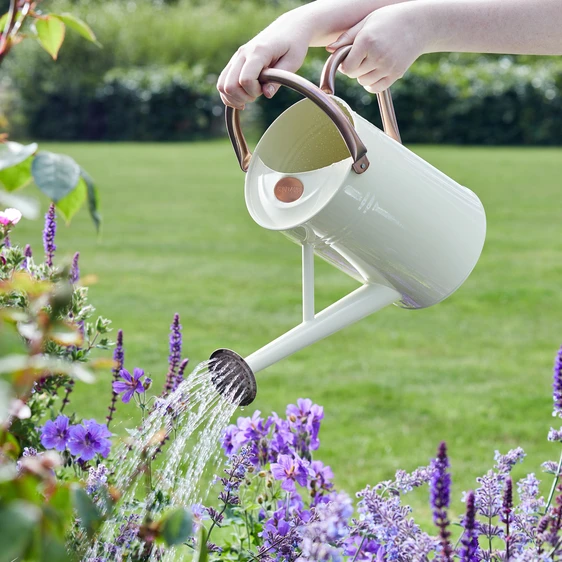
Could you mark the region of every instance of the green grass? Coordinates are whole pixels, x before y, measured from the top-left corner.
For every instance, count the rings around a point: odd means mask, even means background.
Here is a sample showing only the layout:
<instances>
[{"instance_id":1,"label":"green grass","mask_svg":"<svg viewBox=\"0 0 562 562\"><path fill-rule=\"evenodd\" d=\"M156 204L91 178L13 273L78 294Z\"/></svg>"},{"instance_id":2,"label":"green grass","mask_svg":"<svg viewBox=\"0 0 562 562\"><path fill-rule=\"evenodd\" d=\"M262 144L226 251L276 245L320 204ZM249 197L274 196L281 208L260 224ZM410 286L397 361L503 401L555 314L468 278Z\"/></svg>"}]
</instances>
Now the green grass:
<instances>
[{"instance_id":1,"label":"green grass","mask_svg":"<svg viewBox=\"0 0 562 562\"><path fill-rule=\"evenodd\" d=\"M259 373L257 401L246 411L280 412L299 397L309 397L325 407L326 418L321 433L322 445L318 456L334 467L338 484L350 491L391 476L397 468L412 469L428 461L440 440L448 441L454 474L454 494L458 511L461 491L474 486L474 479L492 465L494 451L521 445L530 455L522 469L539 472L541 461L557 457L559 448L545 441L551 423L551 371L554 354L562 338L562 224L560 215L562 150L538 149L415 147L415 151L449 175L479 193L488 213L488 237L482 257L471 277L456 294L435 308L414 312L391 307ZM58 228L59 258L80 249L83 274L98 274L99 282L91 288L91 299L100 313L109 317L125 332L127 366L143 366L161 387L166 370L168 329L174 311L181 314L186 352L194 365L219 347L230 347L245 356L300 322L300 251L280 234L261 229L248 217L243 198L243 178L228 143L220 142L192 144L42 145L46 148L71 154L94 176L100 186L105 223L102 240L97 240L85 212L68 228ZM78 385L72 404L84 416L105 417L110 391L108 373L93 386ZM330 304L356 285L325 263L317 263L317 306ZM41 221L23 224L13 239L30 243L39 254ZM425 512L426 491L411 500ZM133 406L120 405L119 415L125 420Z\"/></svg>"}]
</instances>

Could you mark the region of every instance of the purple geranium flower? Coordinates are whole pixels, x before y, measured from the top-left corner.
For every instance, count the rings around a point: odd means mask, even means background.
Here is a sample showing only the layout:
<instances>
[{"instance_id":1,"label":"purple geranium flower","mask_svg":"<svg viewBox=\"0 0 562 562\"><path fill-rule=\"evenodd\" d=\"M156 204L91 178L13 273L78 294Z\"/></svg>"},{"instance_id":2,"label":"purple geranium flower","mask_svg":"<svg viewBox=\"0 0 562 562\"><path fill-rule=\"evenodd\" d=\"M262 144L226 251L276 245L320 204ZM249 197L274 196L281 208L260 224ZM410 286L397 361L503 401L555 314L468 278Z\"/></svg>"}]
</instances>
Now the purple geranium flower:
<instances>
[{"instance_id":1,"label":"purple geranium flower","mask_svg":"<svg viewBox=\"0 0 562 562\"><path fill-rule=\"evenodd\" d=\"M48 420L43 427L41 435L41 444L47 449L55 449L59 451L64 451L67 446L69 438L69 418L63 415L59 415L55 421Z\"/></svg>"},{"instance_id":2,"label":"purple geranium flower","mask_svg":"<svg viewBox=\"0 0 562 562\"><path fill-rule=\"evenodd\" d=\"M114 381L112 384L113 391L118 394L123 393L122 400L123 403L128 403L135 392L141 394L145 392L143 384L141 380L144 375L144 370L135 367L132 376L126 369L122 369L119 373L122 381Z\"/></svg>"},{"instance_id":3,"label":"purple geranium flower","mask_svg":"<svg viewBox=\"0 0 562 562\"><path fill-rule=\"evenodd\" d=\"M304 487L307 483L307 471L300 459L295 459L288 455L280 455L277 463L272 463L270 468L275 479L282 481L281 488L287 491L291 492L295 490L295 481L300 485Z\"/></svg>"},{"instance_id":4,"label":"purple geranium flower","mask_svg":"<svg viewBox=\"0 0 562 562\"><path fill-rule=\"evenodd\" d=\"M87 461L92 459L96 454L100 454L104 457L107 457L110 451L111 443L108 438L111 434L106 425L97 423L94 419L84 420L82 424L70 427L70 437L68 441L68 447L71 454L78 457L80 460Z\"/></svg>"}]
</instances>

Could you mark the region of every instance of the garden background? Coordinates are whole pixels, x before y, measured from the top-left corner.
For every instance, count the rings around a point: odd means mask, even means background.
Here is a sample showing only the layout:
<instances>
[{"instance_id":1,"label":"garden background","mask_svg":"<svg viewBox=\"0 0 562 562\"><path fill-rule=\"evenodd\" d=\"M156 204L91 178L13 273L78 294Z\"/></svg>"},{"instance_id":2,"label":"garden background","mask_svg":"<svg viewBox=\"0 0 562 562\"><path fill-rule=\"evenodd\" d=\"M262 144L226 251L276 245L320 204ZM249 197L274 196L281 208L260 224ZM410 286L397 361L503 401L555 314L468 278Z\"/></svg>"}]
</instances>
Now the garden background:
<instances>
[{"instance_id":1,"label":"garden background","mask_svg":"<svg viewBox=\"0 0 562 562\"><path fill-rule=\"evenodd\" d=\"M562 162L562 63L557 58L456 55L424 56L392 90L404 142L424 158L480 195L488 214L488 236L481 262L461 290L439 306L418 312L388 309L260 373L258 398L251 408L280 411L303 395L325 407L326 417L322 431L322 459L333 467L338 485L351 491L391 476L397 468L412 469L428 461L440 439L448 442L453 465L455 510L460 513L460 491L474 487L474 479L488 468L494 450L522 446L531 457L520 470L540 472L540 463L560 453L545 438L550 425L552 358L562 338L560 174ZM167 331L174 312L180 312L187 352L194 366L218 347L229 347L246 356L300 321L300 252L277 234L259 229L246 212L242 192L244 179L224 134L221 105L214 87L215 78L236 48L292 4L272 1L44 1L45 7L58 12L71 11L90 23L103 47L98 48L69 33L56 64L33 42L24 42L8 56L0 74L0 127L14 140L42 140L41 148L72 155L94 177L100 190L104 227L98 239L84 211L58 235L59 257L80 250L82 272L99 276L90 296L99 311L125 332L126 365L144 367L154 380L158 392L167 368ZM111 393L108 373L93 386L78 385L72 400L83 416L104 417ZM338 298L355 285L338 271L318 262L317 289L319 309ZM255 135L296 97L282 90L273 100L260 100L245 116ZM356 84L339 78L338 93L369 120L378 121L376 100ZM14 234L15 242L30 242L39 253L41 225L39 221L22 223ZM316 81L326 53L313 49L302 73ZM427 511L425 490L412 503ZM117 416L124 420L131 411L121 406Z\"/></svg>"}]
</instances>

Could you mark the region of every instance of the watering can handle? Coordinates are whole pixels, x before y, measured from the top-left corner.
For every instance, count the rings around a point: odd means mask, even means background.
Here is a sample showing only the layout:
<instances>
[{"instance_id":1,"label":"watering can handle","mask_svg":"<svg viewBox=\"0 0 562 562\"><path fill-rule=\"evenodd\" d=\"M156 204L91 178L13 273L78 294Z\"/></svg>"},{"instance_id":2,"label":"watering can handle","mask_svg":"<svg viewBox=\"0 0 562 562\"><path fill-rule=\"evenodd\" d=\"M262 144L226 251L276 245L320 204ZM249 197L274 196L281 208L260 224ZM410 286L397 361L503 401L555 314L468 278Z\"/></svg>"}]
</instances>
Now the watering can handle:
<instances>
[{"instance_id":1,"label":"watering can handle","mask_svg":"<svg viewBox=\"0 0 562 562\"><path fill-rule=\"evenodd\" d=\"M337 70L352 49L352 45L348 45L338 49L329 57L324 66L321 77L320 84L320 89L324 92L330 95L335 94L335 77ZM389 136L398 142L402 142L399 131L390 90L388 89L380 93L377 93L377 98L381 115L384 132Z\"/></svg>"},{"instance_id":2,"label":"watering can handle","mask_svg":"<svg viewBox=\"0 0 562 562\"><path fill-rule=\"evenodd\" d=\"M284 85L300 93L309 99L322 109L332 120L338 129L353 159L352 169L358 174L365 172L370 165L366 155L367 150L354 128L338 105L322 90L307 80L290 72L278 69L264 69L259 76L259 80L262 84L272 82ZM239 111L227 105L225 113L226 127L235 152L240 164L241 169L246 172L249 166L251 154L241 128Z\"/></svg>"}]
</instances>

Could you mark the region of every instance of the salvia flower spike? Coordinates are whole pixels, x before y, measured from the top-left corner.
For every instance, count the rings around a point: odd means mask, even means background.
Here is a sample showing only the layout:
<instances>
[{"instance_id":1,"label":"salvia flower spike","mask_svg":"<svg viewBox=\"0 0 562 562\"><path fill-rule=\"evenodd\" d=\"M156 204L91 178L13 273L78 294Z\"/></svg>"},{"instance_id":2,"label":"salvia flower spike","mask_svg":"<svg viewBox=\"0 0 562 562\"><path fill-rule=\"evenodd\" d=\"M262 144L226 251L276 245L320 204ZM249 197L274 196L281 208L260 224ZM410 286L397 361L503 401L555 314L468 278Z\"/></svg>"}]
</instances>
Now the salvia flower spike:
<instances>
[{"instance_id":1,"label":"salvia flower spike","mask_svg":"<svg viewBox=\"0 0 562 562\"><path fill-rule=\"evenodd\" d=\"M430 500L433 513L433 519L436 526L438 527L441 546L440 558L442 562L452 562L452 549L449 538L450 538L449 523L447 512L450 502L450 497L451 477L448 471L449 464L445 441L439 445L437 457L433 462L433 475L430 484Z\"/></svg>"},{"instance_id":2,"label":"salvia flower spike","mask_svg":"<svg viewBox=\"0 0 562 562\"><path fill-rule=\"evenodd\" d=\"M108 427L112 420L115 411L118 394L113 388L113 383L119 381L120 377L120 373L123 368L124 364L123 330L119 330L117 334L116 343L113 356L114 363L114 367L112 371L113 378L112 385L112 395L108 413L106 421Z\"/></svg>"},{"instance_id":3,"label":"salvia flower spike","mask_svg":"<svg viewBox=\"0 0 562 562\"><path fill-rule=\"evenodd\" d=\"M556 355L553 373L553 399L554 403L553 408L553 416L562 417L562 345Z\"/></svg>"},{"instance_id":4,"label":"salvia flower spike","mask_svg":"<svg viewBox=\"0 0 562 562\"><path fill-rule=\"evenodd\" d=\"M80 277L79 261L80 253L76 252L73 257L70 273L70 283L75 284L79 281Z\"/></svg>"},{"instance_id":5,"label":"salvia flower spike","mask_svg":"<svg viewBox=\"0 0 562 562\"><path fill-rule=\"evenodd\" d=\"M56 228L56 221L55 206L52 202L45 217L45 225L43 233L43 239L45 255L45 262L47 266L52 267L54 254L57 248L55 244Z\"/></svg>"},{"instance_id":6,"label":"salvia flower spike","mask_svg":"<svg viewBox=\"0 0 562 562\"><path fill-rule=\"evenodd\" d=\"M176 380L181 359L182 341L180 318L177 312L170 327L170 347L169 364L164 391L165 395L176 388Z\"/></svg>"}]
</instances>

